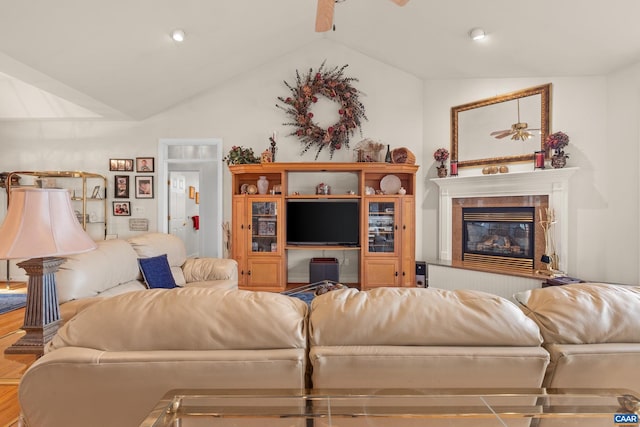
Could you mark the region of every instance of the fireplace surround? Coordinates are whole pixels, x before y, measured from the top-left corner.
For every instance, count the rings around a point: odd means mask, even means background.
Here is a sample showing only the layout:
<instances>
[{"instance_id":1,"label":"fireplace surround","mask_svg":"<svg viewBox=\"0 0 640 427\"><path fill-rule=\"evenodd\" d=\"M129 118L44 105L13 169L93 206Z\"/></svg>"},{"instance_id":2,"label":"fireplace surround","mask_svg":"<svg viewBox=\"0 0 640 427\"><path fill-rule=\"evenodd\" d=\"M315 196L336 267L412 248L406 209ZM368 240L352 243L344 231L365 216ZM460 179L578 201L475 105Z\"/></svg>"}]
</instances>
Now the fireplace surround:
<instances>
[{"instance_id":1,"label":"fireplace surround","mask_svg":"<svg viewBox=\"0 0 640 427\"><path fill-rule=\"evenodd\" d=\"M439 187L439 203L438 252L440 261L450 261L458 267L478 268L491 272L522 274L532 273L547 268L540 260L544 250L544 237L539 223L541 213L547 208L553 209L557 222L554 226L553 232L560 270L566 271L569 257L568 245L569 215L569 179L579 168L564 168L514 172L494 175L473 175L430 179ZM480 265L469 259L463 261L463 207L471 208L484 207L526 207L534 209L534 242L533 267L519 268L516 263L506 262L502 265Z\"/></svg>"}]
</instances>

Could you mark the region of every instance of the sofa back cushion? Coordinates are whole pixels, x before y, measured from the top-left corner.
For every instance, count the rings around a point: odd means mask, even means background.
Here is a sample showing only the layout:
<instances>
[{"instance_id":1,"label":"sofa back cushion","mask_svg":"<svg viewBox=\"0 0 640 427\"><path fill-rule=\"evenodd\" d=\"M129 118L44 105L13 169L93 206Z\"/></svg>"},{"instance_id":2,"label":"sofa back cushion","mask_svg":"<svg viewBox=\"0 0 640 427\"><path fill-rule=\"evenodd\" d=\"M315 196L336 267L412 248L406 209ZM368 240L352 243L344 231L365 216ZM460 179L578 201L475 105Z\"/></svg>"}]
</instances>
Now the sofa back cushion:
<instances>
[{"instance_id":1,"label":"sofa back cushion","mask_svg":"<svg viewBox=\"0 0 640 427\"><path fill-rule=\"evenodd\" d=\"M159 256L166 254L175 281L178 286L183 286L186 282L181 268L187 258L186 249L182 240L177 236L165 233L147 233L127 239L140 258L149 258Z\"/></svg>"},{"instance_id":2,"label":"sofa back cushion","mask_svg":"<svg viewBox=\"0 0 640 427\"><path fill-rule=\"evenodd\" d=\"M569 285L541 288L520 292L514 296L525 313L539 325L545 343L570 344L617 343L640 343L640 287L595 283L578 283Z\"/></svg>"},{"instance_id":3,"label":"sofa back cushion","mask_svg":"<svg viewBox=\"0 0 640 427\"><path fill-rule=\"evenodd\" d=\"M189 287L191 288L156 289L132 292L104 299L81 311L61 328L53 339L47 351L63 347L83 347L106 351L200 350L246 350L306 348L307 335L306 326L307 305L301 300L274 293Z\"/></svg>"},{"instance_id":4,"label":"sofa back cushion","mask_svg":"<svg viewBox=\"0 0 640 427\"><path fill-rule=\"evenodd\" d=\"M541 346L540 332L534 322L527 318L515 304L501 297L478 291L458 290L446 290L430 288L379 288L361 292L355 289L336 290L317 297L312 301L309 325L311 345L326 346L392 345L409 346Z\"/></svg>"},{"instance_id":5,"label":"sofa back cushion","mask_svg":"<svg viewBox=\"0 0 640 427\"><path fill-rule=\"evenodd\" d=\"M108 240L97 242L98 248L94 251L68 256L56 274L57 290L59 302L63 303L75 299L94 297L106 290L138 279L140 275L137 259L137 254L125 240Z\"/></svg>"}]
</instances>

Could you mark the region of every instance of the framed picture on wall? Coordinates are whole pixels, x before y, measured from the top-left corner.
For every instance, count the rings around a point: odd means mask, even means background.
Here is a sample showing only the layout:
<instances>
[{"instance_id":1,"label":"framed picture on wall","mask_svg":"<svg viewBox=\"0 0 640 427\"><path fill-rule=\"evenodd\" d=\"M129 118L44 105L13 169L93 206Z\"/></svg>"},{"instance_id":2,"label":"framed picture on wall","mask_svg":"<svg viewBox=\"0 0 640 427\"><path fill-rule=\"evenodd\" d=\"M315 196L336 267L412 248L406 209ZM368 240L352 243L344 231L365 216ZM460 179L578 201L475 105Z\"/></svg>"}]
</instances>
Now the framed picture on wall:
<instances>
[{"instance_id":1,"label":"framed picture on wall","mask_svg":"<svg viewBox=\"0 0 640 427\"><path fill-rule=\"evenodd\" d=\"M128 201L115 201L117 202L112 202L113 206L113 215L116 216L129 216L131 215L131 211L130 202Z\"/></svg>"},{"instance_id":2,"label":"framed picture on wall","mask_svg":"<svg viewBox=\"0 0 640 427\"><path fill-rule=\"evenodd\" d=\"M154 158L152 157L137 157L136 160L136 172L154 172Z\"/></svg>"},{"instance_id":3,"label":"framed picture on wall","mask_svg":"<svg viewBox=\"0 0 640 427\"><path fill-rule=\"evenodd\" d=\"M135 197L141 199L150 199L154 198L153 189L153 176L135 176L135 186L136 188Z\"/></svg>"},{"instance_id":4,"label":"framed picture on wall","mask_svg":"<svg viewBox=\"0 0 640 427\"><path fill-rule=\"evenodd\" d=\"M129 198L129 175L116 175L114 178L115 182L114 189L114 198Z\"/></svg>"},{"instance_id":5,"label":"framed picture on wall","mask_svg":"<svg viewBox=\"0 0 640 427\"><path fill-rule=\"evenodd\" d=\"M134 164L133 159L109 159L109 171L116 171L133 172L133 166Z\"/></svg>"}]
</instances>

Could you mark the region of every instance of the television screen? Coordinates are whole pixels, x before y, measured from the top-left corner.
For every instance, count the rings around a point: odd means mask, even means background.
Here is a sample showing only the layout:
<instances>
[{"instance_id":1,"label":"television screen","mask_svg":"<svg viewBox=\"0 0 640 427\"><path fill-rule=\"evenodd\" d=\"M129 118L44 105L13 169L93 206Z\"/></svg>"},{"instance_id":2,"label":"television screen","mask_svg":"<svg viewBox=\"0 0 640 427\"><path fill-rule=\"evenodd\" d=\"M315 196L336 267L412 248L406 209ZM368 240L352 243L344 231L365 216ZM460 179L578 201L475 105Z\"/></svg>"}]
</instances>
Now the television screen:
<instances>
[{"instance_id":1,"label":"television screen","mask_svg":"<svg viewBox=\"0 0 640 427\"><path fill-rule=\"evenodd\" d=\"M286 236L287 244L296 245L330 245L357 246L359 242L359 231L360 217L358 201L306 200L288 200L286 216Z\"/></svg>"}]
</instances>

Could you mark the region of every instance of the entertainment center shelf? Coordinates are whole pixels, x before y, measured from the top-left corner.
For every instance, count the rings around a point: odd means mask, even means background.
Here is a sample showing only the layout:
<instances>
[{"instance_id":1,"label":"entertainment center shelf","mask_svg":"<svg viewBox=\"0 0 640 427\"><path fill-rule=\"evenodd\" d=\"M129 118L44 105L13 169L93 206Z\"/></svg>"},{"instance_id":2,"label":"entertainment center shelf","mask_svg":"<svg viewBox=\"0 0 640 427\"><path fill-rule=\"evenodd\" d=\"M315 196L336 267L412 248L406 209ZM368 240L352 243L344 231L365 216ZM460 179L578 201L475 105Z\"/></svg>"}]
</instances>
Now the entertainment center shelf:
<instances>
[{"instance_id":1,"label":"entertainment center shelf","mask_svg":"<svg viewBox=\"0 0 640 427\"><path fill-rule=\"evenodd\" d=\"M356 258L352 266L345 255L342 267L352 270L345 275L355 278L351 281L340 279L345 283L365 289L382 286L415 286L415 194L417 165L378 163L265 163L229 165L232 176L232 257L239 262L239 286L244 289L275 291L284 291L292 269L300 273L303 258L306 263L317 252L353 253ZM286 234L289 226L290 234L304 234L304 219L316 216L316 220L309 219L310 232L329 217L336 218L323 227L323 244L315 244L313 239L302 235L303 244ZM258 182L262 176L268 180L268 188L265 194L258 194ZM326 214L320 217L312 211L314 206L319 210L326 209ZM333 238L343 238L338 244L331 244ZM305 214L291 214L297 211ZM309 257L301 258L309 252Z\"/></svg>"}]
</instances>

